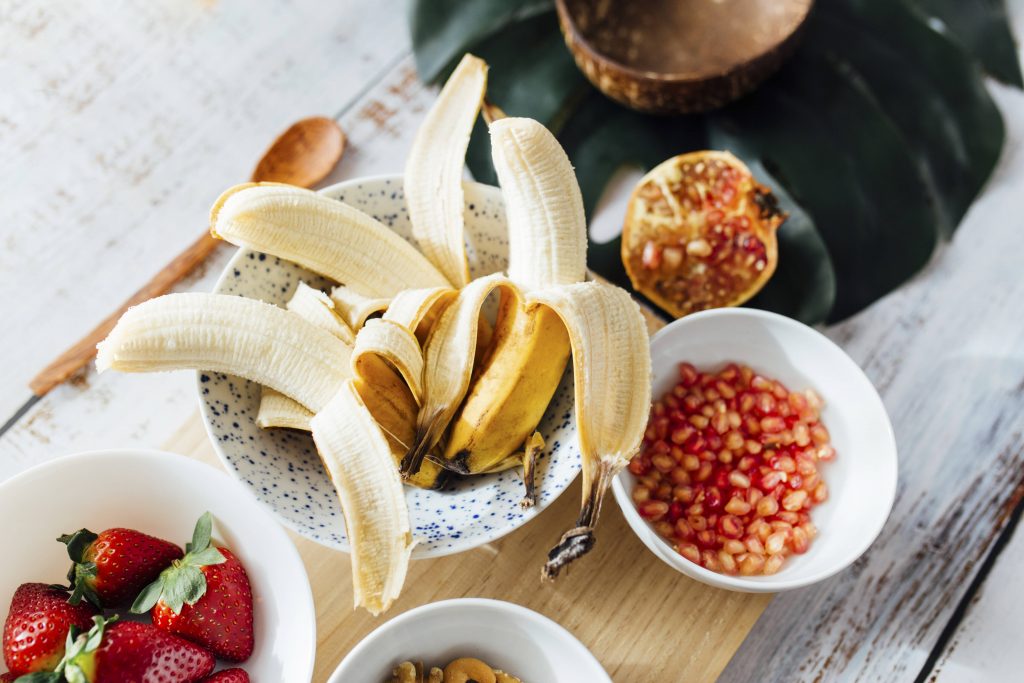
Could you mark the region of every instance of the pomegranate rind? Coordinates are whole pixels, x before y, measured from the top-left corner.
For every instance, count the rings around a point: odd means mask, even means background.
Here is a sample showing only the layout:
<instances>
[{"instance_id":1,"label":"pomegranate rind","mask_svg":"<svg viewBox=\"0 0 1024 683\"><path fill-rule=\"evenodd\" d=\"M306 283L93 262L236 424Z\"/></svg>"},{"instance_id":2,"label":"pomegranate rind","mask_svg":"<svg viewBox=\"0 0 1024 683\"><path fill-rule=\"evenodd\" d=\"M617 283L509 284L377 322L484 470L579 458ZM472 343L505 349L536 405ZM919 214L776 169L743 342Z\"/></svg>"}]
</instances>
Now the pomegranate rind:
<instances>
[{"instance_id":1,"label":"pomegranate rind","mask_svg":"<svg viewBox=\"0 0 1024 683\"><path fill-rule=\"evenodd\" d=\"M728 151L697 151L670 158L647 173L636 186L628 204L622 238L621 257L634 289L674 316L681 317L700 310L741 305L762 289L774 272L778 261L777 230L786 217L769 189L755 180L746 165Z\"/></svg>"}]
</instances>

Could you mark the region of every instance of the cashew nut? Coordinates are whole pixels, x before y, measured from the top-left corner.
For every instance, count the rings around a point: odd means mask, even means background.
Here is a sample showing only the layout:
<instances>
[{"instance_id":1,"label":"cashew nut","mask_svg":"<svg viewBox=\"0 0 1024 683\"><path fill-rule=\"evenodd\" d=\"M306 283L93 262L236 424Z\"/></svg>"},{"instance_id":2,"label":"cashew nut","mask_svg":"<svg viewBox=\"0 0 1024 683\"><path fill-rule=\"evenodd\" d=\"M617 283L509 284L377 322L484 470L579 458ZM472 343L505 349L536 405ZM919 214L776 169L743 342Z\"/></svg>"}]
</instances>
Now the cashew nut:
<instances>
[{"instance_id":1,"label":"cashew nut","mask_svg":"<svg viewBox=\"0 0 1024 683\"><path fill-rule=\"evenodd\" d=\"M423 683L422 672L423 668L422 664L415 664L412 662L407 661L400 664L393 669L391 683Z\"/></svg>"},{"instance_id":2,"label":"cashew nut","mask_svg":"<svg viewBox=\"0 0 1024 683\"><path fill-rule=\"evenodd\" d=\"M429 677L427 683L444 683L444 672L440 668L436 667L431 667L429 673Z\"/></svg>"},{"instance_id":3,"label":"cashew nut","mask_svg":"<svg viewBox=\"0 0 1024 683\"><path fill-rule=\"evenodd\" d=\"M453 661L444 668L444 683L496 683L496 677L493 669L481 660L470 658L461 658Z\"/></svg>"},{"instance_id":4,"label":"cashew nut","mask_svg":"<svg viewBox=\"0 0 1024 683\"><path fill-rule=\"evenodd\" d=\"M499 670L494 671L496 678L496 683L523 683L520 679L512 675Z\"/></svg>"}]
</instances>

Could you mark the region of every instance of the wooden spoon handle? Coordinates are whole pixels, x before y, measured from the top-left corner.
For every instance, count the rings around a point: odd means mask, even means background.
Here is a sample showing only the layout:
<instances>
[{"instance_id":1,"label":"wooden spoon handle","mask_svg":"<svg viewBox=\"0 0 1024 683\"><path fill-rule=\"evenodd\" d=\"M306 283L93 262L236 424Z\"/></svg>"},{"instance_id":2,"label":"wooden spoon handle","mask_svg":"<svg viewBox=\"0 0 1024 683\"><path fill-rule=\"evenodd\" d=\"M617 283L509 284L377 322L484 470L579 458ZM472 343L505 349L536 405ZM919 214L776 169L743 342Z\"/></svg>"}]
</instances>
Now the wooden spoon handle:
<instances>
[{"instance_id":1,"label":"wooden spoon handle","mask_svg":"<svg viewBox=\"0 0 1024 683\"><path fill-rule=\"evenodd\" d=\"M128 308L165 293L202 262L222 242L214 238L207 232L170 262L146 284L83 338L68 349L32 379L29 386L36 396L41 397L73 375L90 362L96 356L96 345L107 336L121 316Z\"/></svg>"}]
</instances>

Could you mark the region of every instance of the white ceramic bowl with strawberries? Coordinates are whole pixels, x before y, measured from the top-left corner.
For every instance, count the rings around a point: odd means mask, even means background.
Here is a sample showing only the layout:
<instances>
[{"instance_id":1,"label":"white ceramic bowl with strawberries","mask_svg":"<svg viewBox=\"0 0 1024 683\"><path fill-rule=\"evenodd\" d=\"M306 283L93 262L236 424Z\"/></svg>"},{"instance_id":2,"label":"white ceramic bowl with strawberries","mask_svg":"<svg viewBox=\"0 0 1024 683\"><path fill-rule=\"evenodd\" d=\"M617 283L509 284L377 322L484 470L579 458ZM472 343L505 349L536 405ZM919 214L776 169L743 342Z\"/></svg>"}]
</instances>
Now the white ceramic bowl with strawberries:
<instances>
[{"instance_id":1,"label":"white ceramic bowl with strawberries","mask_svg":"<svg viewBox=\"0 0 1024 683\"><path fill-rule=\"evenodd\" d=\"M703 372L717 372L730 363L748 366L757 374L781 382L791 393L812 389L823 401L819 422L826 427L837 457L817 464L819 477L827 484L827 498L808 511L817 532L804 553L790 552L777 573L744 575L712 571L682 556L639 512L633 494L639 479L627 468L613 482L613 493L627 520L642 542L663 561L689 577L716 587L747 592L777 592L805 586L827 578L852 564L874 541L889 516L897 485L897 454L893 431L881 398L863 372L843 350L818 331L787 317L755 309L731 308L700 312L676 321L659 331L651 340L653 376L652 397L656 402L680 382L679 363L688 362ZM675 486L674 469L664 476ZM726 495L735 495L736 489L729 484ZM673 487L671 499L676 500L677 492ZM686 544L673 536L681 548ZM739 540L749 537L745 530ZM683 486L697 483L682 481Z\"/></svg>"},{"instance_id":2,"label":"white ceramic bowl with strawberries","mask_svg":"<svg viewBox=\"0 0 1024 683\"><path fill-rule=\"evenodd\" d=\"M190 458L165 452L141 450L114 450L90 452L59 458L29 470L0 485L0 519L5 520L6 559L0 566L0 624L6 619L11 597L22 582L65 583L70 560L65 546L54 539L84 527L96 532L115 527L128 527L183 546L190 540L196 520L207 510L214 516L213 540L233 551L245 568L252 588L254 607L255 647L252 656L242 664L218 663L218 669L240 666L250 673L253 681L310 682L315 654L315 615L310 587L302 560L288 537L266 510L226 473Z\"/></svg>"},{"instance_id":3,"label":"white ceramic bowl with strawberries","mask_svg":"<svg viewBox=\"0 0 1024 683\"><path fill-rule=\"evenodd\" d=\"M425 665L443 667L454 659L468 657L479 659L528 683L611 683L611 679L594 656L569 631L543 615L518 605L498 600L465 598L435 602L408 611L388 621L365 637L344 659L329 679L327 683L373 683L389 680L393 667L404 661L422 661Z\"/></svg>"}]
</instances>

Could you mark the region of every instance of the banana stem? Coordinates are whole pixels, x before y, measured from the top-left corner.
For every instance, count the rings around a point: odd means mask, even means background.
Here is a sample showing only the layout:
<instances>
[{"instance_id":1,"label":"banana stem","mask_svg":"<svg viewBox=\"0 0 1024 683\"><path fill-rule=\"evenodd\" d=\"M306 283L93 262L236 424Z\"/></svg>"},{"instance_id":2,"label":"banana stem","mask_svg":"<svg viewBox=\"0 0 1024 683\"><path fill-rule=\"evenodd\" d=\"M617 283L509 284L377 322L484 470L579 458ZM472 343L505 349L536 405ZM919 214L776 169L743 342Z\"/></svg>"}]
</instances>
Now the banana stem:
<instances>
[{"instance_id":1,"label":"banana stem","mask_svg":"<svg viewBox=\"0 0 1024 683\"><path fill-rule=\"evenodd\" d=\"M425 428L417 427L412 446L403 458L400 465L400 474L404 480L418 473L425 457L435 444L433 439L434 429L438 416L435 416L428 421Z\"/></svg>"},{"instance_id":2,"label":"banana stem","mask_svg":"<svg viewBox=\"0 0 1024 683\"><path fill-rule=\"evenodd\" d=\"M549 551L547 561L542 569L542 579L550 581L555 579L563 568L589 552L596 542L594 527L599 517L604 496L614 474L608 463L602 461L597 468L597 475L589 488L584 481L585 498L575 526L564 534L557 545Z\"/></svg>"}]
</instances>

